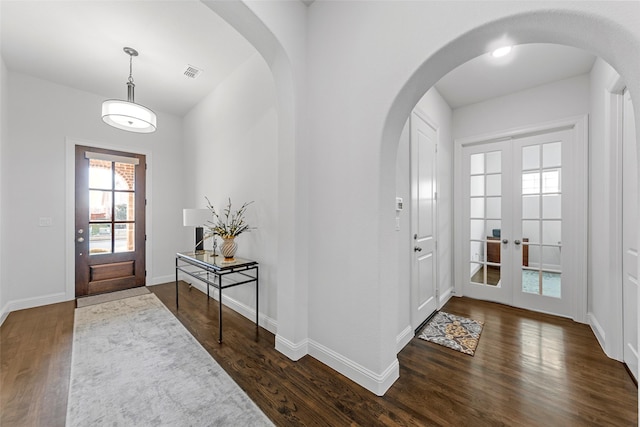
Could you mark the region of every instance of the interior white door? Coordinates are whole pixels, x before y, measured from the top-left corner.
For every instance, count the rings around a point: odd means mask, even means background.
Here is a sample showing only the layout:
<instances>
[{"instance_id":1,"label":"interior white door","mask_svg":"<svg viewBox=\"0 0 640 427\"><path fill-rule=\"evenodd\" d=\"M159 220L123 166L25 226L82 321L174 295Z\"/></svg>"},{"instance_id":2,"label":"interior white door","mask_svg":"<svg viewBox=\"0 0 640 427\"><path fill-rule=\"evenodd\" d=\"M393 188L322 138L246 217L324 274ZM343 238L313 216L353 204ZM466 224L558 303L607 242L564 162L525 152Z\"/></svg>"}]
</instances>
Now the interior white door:
<instances>
[{"instance_id":1,"label":"interior white door","mask_svg":"<svg viewBox=\"0 0 640 427\"><path fill-rule=\"evenodd\" d=\"M633 375L638 379L638 337L637 318L638 296L638 276L637 272L638 258L637 232L638 216L638 182L636 148L636 138L633 108L629 94L626 90L623 95L623 131L622 135L623 165L623 178L622 182L623 190L623 216L622 220L623 234L622 238L623 250L623 331L624 344L623 358Z\"/></svg>"},{"instance_id":2,"label":"interior white door","mask_svg":"<svg viewBox=\"0 0 640 427\"><path fill-rule=\"evenodd\" d=\"M465 241L464 277L470 278L463 286L464 294L470 297L494 301L527 309L566 316L571 316L573 294L571 275L572 269L566 266L572 262L572 256L563 256L563 249L576 250L578 240L570 227L563 227L563 215L575 201L572 197L572 186L569 179L562 179L574 172L569 160L573 134L571 130L561 130L496 142L473 145L463 148L463 205L465 222L462 230Z\"/></svg>"},{"instance_id":3,"label":"interior white door","mask_svg":"<svg viewBox=\"0 0 640 427\"><path fill-rule=\"evenodd\" d=\"M437 131L418 115L414 112L411 117L411 153L412 175L412 248L414 255L411 278L411 322L414 329L419 327L437 308L437 261L436 240L437 226Z\"/></svg>"}]
</instances>

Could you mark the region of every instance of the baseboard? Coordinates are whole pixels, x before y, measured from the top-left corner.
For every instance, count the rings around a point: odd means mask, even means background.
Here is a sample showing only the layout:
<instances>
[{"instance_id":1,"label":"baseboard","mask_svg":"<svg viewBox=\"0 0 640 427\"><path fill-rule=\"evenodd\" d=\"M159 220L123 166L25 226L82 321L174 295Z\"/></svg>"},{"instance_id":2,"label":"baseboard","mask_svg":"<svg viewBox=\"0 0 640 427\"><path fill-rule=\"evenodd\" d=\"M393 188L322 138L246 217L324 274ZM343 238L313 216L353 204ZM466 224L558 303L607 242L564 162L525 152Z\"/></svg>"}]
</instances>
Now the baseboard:
<instances>
[{"instance_id":1,"label":"baseboard","mask_svg":"<svg viewBox=\"0 0 640 427\"><path fill-rule=\"evenodd\" d=\"M235 311L250 320L255 322L256 312L254 308L249 306L230 297L226 294L223 294L224 301L223 305ZM277 321L261 313L259 316L259 325L275 335L277 332ZM207 293L206 285L202 282L191 278L191 282L188 282L192 287L205 294ZM209 295L216 300L218 300L218 296L217 289L211 287ZM175 277L172 281L175 282Z\"/></svg>"},{"instance_id":2,"label":"baseboard","mask_svg":"<svg viewBox=\"0 0 640 427\"><path fill-rule=\"evenodd\" d=\"M0 316L0 326L11 312L19 310L37 307L52 304L69 301L66 295L66 292L52 294L38 297L26 298L8 302L2 310L2 314Z\"/></svg>"},{"instance_id":3,"label":"baseboard","mask_svg":"<svg viewBox=\"0 0 640 427\"><path fill-rule=\"evenodd\" d=\"M283 354L293 361L296 361L308 354L308 338L298 343L294 343L291 341L276 334L275 345L275 349Z\"/></svg>"},{"instance_id":4,"label":"baseboard","mask_svg":"<svg viewBox=\"0 0 640 427\"><path fill-rule=\"evenodd\" d=\"M608 357L612 357L607 353L606 346L606 333L597 319L590 311L587 315L588 320L588 324L589 324L594 334L602 349Z\"/></svg>"},{"instance_id":5,"label":"baseboard","mask_svg":"<svg viewBox=\"0 0 640 427\"><path fill-rule=\"evenodd\" d=\"M316 342L309 340L309 354L313 357L370 391L379 396L383 396L385 393L399 377L399 363L397 357L380 375L351 360L332 350Z\"/></svg>"},{"instance_id":6,"label":"baseboard","mask_svg":"<svg viewBox=\"0 0 640 427\"><path fill-rule=\"evenodd\" d=\"M399 353L411 340L415 335L413 332L411 325L407 325L400 334L396 337L397 347L397 352Z\"/></svg>"},{"instance_id":7,"label":"baseboard","mask_svg":"<svg viewBox=\"0 0 640 427\"><path fill-rule=\"evenodd\" d=\"M450 287L441 294L439 298L438 304L438 309L442 308L453 296L454 287Z\"/></svg>"},{"instance_id":8,"label":"baseboard","mask_svg":"<svg viewBox=\"0 0 640 427\"><path fill-rule=\"evenodd\" d=\"M147 281L146 286L150 286L168 283L175 283L175 275L168 275L164 276L154 277L148 280Z\"/></svg>"}]
</instances>

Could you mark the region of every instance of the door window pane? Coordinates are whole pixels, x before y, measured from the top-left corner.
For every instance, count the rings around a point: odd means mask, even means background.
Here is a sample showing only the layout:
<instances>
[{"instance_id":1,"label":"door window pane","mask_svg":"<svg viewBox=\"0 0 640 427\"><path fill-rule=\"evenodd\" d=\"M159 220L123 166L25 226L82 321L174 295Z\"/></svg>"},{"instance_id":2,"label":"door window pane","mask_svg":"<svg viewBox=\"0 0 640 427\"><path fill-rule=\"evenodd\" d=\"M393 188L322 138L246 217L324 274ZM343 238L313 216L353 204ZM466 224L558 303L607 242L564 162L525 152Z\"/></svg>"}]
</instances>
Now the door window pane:
<instances>
[{"instance_id":1,"label":"door window pane","mask_svg":"<svg viewBox=\"0 0 640 427\"><path fill-rule=\"evenodd\" d=\"M116 221L133 221L135 218L134 205L135 207L135 197L134 193L126 192L127 193L117 192L115 194L115 201L114 212Z\"/></svg>"},{"instance_id":2,"label":"door window pane","mask_svg":"<svg viewBox=\"0 0 640 427\"><path fill-rule=\"evenodd\" d=\"M539 230L540 226L540 222L537 220L522 220L522 237L528 239L530 243L540 243L540 232Z\"/></svg>"},{"instance_id":3,"label":"door window pane","mask_svg":"<svg viewBox=\"0 0 640 427\"><path fill-rule=\"evenodd\" d=\"M112 234L112 223L107 223L103 224L90 224L89 243L89 250L91 255L110 253L112 252L111 240Z\"/></svg>"},{"instance_id":4,"label":"door window pane","mask_svg":"<svg viewBox=\"0 0 640 427\"><path fill-rule=\"evenodd\" d=\"M560 192L560 172L559 168L554 170L548 170L543 172L542 177L542 189L543 193L551 193Z\"/></svg>"},{"instance_id":5,"label":"door window pane","mask_svg":"<svg viewBox=\"0 0 640 427\"><path fill-rule=\"evenodd\" d=\"M559 245L561 242L561 222L556 220L543 220L542 223L542 243L549 245Z\"/></svg>"},{"instance_id":6,"label":"door window pane","mask_svg":"<svg viewBox=\"0 0 640 427\"><path fill-rule=\"evenodd\" d=\"M561 195L557 194L558 195L544 195L542 199L543 201L542 208L543 214L543 218L548 219L561 219Z\"/></svg>"},{"instance_id":7,"label":"door window pane","mask_svg":"<svg viewBox=\"0 0 640 427\"><path fill-rule=\"evenodd\" d=\"M536 219L540 218L540 209L539 204L540 196L536 195L528 195L522 197L522 215L523 219Z\"/></svg>"},{"instance_id":8,"label":"door window pane","mask_svg":"<svg viewBox=\"0 0 640 427\"><path fill-rule=\"evenodd\" d=\"M89 210L90 216L90 221L111 221L112 215L112 192L110 191L90 190Z\"/></svg>"},{"instance_id":9,"label":"door window pane","mask_svg":"<svg viewBox=\"0 0 640 427\"><path fill-rule=\"evenodd\" d=\"M486 194L489 196L501 196L501 174L495 174L491 175L486 175L486 185L487 183Z\"/></svg>"},{"instance_id":10,"label":"door window pane","mask_svg":"<svg viewBox=\"0 0 640 427\"><path fill-rule=\"evenodd\" d=\"M112 189L113 185L112 172L112 162L94 159L89 159L89 189Z\"/></svg>"},{"instance_id":11,"label":"door window pane","mask_svg":"<svg viewBox=\"0 0 640 427\"><path fill-rule=\"evenodd\" d=\"M135 190L135 164L121 163L115 162L115 190Z\"/></svg>"},{"instance_id":12,"label":"door window pane","mask_svg":"<svg viewBox=\"0 0 640 427\"><path fill-rule=\"evenodd\" d=\"M470 157L470 175L484 174L485 171L484 166L484 153L479 153L477 154L472 154Z\"/></svg>"},{"instance_id":13,"label":"door window pane","mask_svg":"<svg viewBox=\"0 0 640 427\"><path fill-rule=\"evenodd\" d=\"M490 152L486 154L486 173L490 174L501 173L501 151L493 151L495 152Z\"/></svg>"},{"instance_id":14,"label":"door window pane","mask_svg":"<svg viewBox=\"0 0 640 427\"><path fill-rule=\"evenodd\" d=\"M485 235L484 229L485 221L483 220L471 220L470 223L470 239L473 240L484 240L484 233Z\"/></svg>"},{"instance_id":15,"label":"door window pane","mask_svg":"<svg viewBox=\"0 0 640 427\"><path fill-rule=\"evenodd\" d=\"M486 200L486 218L496 219L501 218L501 197L488 197Z\"/></svg>"},{"instance_id":16,"label":"door window pane","mask_svg":"<svg viewBox=\"0 0 640 427\"><path fill-rule=\"evenodd\" d=\"M114 247L116 253L121 252L131 252L135 250L135 224L131 223L127 223L125 224L115 224Z\"/></svg>"},{"instance_id":17,"label":"door window pane","mask_svg":"<svg viewBox=\"0 0 640 427\"><path fill-rule=\"evenodd\" d=\"M546 272L541 272L542 286L542 295L555 298L561 298L561 274L554 272Z\"/></svg>"},{"instance_id":18,"label":"door window pane","mask_svg":"<svg viewBox=\"0 0 640 427\"><path fill-rule=\"evenodd\" d=\"M522 148L522 169L525 170L539 169L540 165L540 150L538 145L534 145L532 146L527 146Z\"/></svg>"},{"instance_id":19,"label":"door window pane","mask_svg":"<svg viewBox=\"0 0 640 427\"><path fill-rule=\"evenodd\" d=\"M470 196L484 196L484 176L471 176L470 179Z\"/></svg>"},{"instance_id":20,"label":"door window pane","mask_svg":"<svg viewBox=\"0 0 640 427\"><path fill-rule=\"evenodd\" d=\"M522 173L522 194L538 194L540 191L540 172L535 172L531 173Z\"/></svg>"},{"instance_id":21,"label":"door window pane","mask_svg":"<svg viewBox=\"0 0 640 427\"><path fill-rule=\"evenodd\" d=\"M562 165L561 158L562 160L561 151L561 142L556 142L552 143L543 144L543 168L555 167L559 167Z\"/></svg>"},{"instance_id":22,"label":"door window pane","mask_svg":"<svg viewBox=\"0 0 640 427\"><path fill-rule=\"evenodd\" d=\"M485 214L485 199L481 197L471 198L470 203L470 212L471 218L484 218Z\"/></svg>"}]
</instances>

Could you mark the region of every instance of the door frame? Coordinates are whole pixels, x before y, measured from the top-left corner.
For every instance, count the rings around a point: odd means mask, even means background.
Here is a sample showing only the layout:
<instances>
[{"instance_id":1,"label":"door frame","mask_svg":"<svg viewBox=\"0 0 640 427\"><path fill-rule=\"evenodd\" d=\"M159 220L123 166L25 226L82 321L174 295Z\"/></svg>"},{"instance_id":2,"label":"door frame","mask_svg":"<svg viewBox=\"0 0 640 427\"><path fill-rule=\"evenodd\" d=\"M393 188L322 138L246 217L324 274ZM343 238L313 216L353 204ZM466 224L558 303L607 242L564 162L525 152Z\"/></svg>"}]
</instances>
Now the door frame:
<instances>
[{"instance_id":1,"label":"door frame","mask_svg":"<svg viewBox=\"0 0 640 427\"><path fill-rule=\"evenodd\" d=\"M66 282L65 293L66 300L75 300L75 294L75 177L75 145L81 145L96 148L127 152L133 152L145 155L147 163L146 177L152 177L152 152L147 148L121 146L85 140L77 138L67 137L65 141L65 247L65 278ZM147 275L146 286L152 285L150 278L154 277L152 261L153 257L152 231L152 179L146 179L146 207L145 218L147 233L145 260Z\"/></svg>"},{"instance_id":2,"label":"door frame","mask_svg":"<svg viewBox=\"0 0 640 427\"><path fill-rule=\"evenodd\" d=\"M575 184L576 198L585 209L571 212L571 220L579 236L587 236L588 228L588 211L587 207L588 187L588 115L585 114L547 122L512 128L480 135L454 139L454 188L457 195L454 199L454 219L455 223L454 240L454 269L455 295L464 296L463 285L464 281L469 279L462 274L463 269L464 232L463 201L461 196L464 192L462 147L492 142L498 142L514 138L572 128L575 142L572 153L576 160L577 170ZM587 316L587 237L577 250L570 263L575 270L574 275L577 283L570 309L572 319L585 324Z\"/></svg>"}]
</instances>

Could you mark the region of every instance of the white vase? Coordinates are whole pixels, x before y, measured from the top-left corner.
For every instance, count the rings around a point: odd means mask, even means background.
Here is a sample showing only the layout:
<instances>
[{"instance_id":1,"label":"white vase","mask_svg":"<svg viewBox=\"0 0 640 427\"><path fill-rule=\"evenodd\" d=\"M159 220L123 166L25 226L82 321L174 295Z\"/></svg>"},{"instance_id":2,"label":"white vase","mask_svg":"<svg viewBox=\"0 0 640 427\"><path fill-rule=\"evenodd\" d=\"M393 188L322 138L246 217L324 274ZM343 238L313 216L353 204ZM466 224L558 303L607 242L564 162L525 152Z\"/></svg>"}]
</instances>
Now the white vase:
<instances>
[{"instance_id":1,"label":"white vase","mask_svg":"<svg viewBox=\"0 0 640 427\"><path fill-rule=\"evenodd\" d=\"M220 247L221 254L223 255L226 261L232 261L236 252L238 246L235 241L235 237L231 237L227 238L223 238L223 242Z\"/></svg>"}]
</instances>

